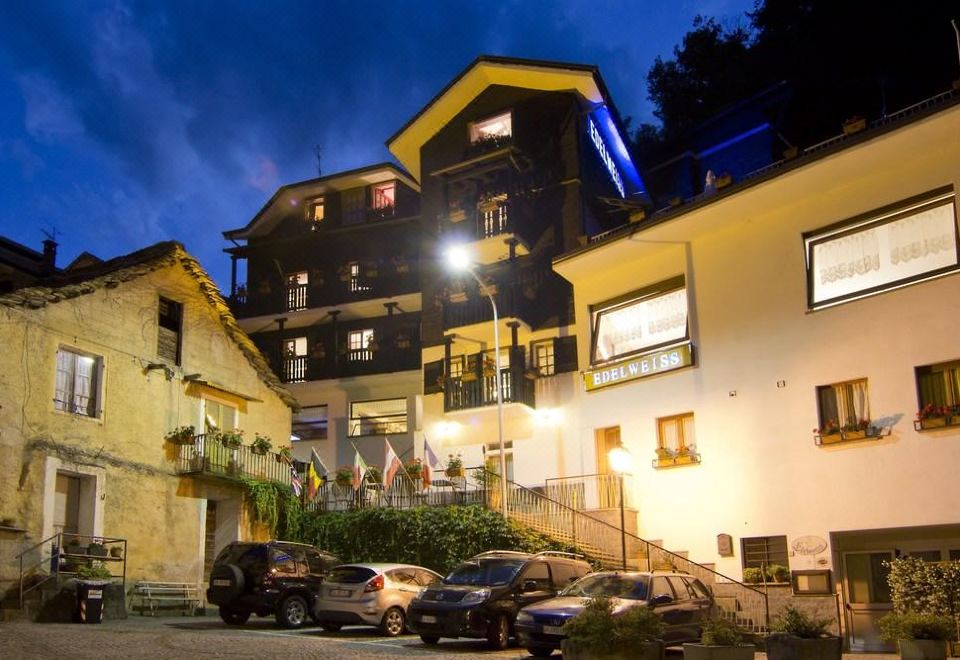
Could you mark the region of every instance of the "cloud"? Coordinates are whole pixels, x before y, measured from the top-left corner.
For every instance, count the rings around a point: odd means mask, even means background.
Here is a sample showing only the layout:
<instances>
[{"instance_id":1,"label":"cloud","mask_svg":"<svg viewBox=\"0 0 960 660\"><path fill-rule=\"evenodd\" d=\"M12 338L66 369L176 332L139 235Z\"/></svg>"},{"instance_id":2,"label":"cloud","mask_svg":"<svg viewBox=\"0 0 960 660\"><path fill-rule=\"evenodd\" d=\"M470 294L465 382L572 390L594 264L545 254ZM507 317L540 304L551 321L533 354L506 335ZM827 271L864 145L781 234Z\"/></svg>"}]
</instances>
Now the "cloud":
<instances>
[{"instance_id":1,"label":"cloud","mask_svg":"<svg viewBox=\"0 0 960 660\"><path fill-rule=\"evenodd\" d=\"M16 76L25 104L25 112L24 123L27 133L36 140L47 143L55 143L65 141L84 134L84 126L74 107L72 100L62 92L54 81L42 75L34 73Z\"/></svg>"},{"instance_id":2,"label":"cloud","mask_svg":"<svg viewBox=\"0 0 960 660\"><path fill-rule=\"evenodd\" d=\"M0 155L6 156L16 162L20 167L20 171L23 178L28 181L33 180L34 176L45 168L45 164L42 158L33 151L25 140L19 138L7 141L0 140Z\"/></svg>"},{"instance_id":3,"label":"cloud","mask_svg":"<svg viewBox=\"0 0 960 660\"><path fill-rule=\"evenodd\" d=\"M272 193L278 184L278 170L276 164L269 158L261 154L257 159L257 164L255 168L249 175L247 179L247 184L260 191L266 193Z\"/></svg>"}]
</instances>

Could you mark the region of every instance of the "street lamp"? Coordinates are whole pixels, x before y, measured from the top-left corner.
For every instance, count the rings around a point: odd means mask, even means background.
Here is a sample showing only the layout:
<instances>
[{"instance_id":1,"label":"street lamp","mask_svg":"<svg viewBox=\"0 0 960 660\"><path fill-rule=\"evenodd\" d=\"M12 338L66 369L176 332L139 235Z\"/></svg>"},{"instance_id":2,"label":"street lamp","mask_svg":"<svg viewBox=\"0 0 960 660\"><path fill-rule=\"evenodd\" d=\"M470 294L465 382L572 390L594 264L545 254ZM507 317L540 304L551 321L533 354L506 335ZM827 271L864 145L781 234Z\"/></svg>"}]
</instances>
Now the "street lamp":
<instances>
[{"instance_id":1,"label":"street lamp","mask_svg":"<svg viewBox=\"0 0 960 660\"><path fill-rule=\"evenodd\" d=\"M501 510L503 517L507 518L507 480L505 449L503 430L504 425L503 416L501 361L500 352L498 311L494 296L489 287L477 274L474 269L468 252L463 246L455 246L448 249L445 254L446 260L452 271L459 272L465 272L471 275L477 283L482 294L487 296L491 304L493 315L495 370L495 392L497 408Z\"/></svg>"},{"instance_id":2,"label":"street lamp","mask_svg":"<svg viewBox=\"0 0 960 660\"><path fill-rule=\"evenodd\" d=\"M623 446L619 446L612 449L608 452L608 461L610 466L618 476L619 484L619 494L621 534L622 566L623 570L627 571L626 539L625 526L625 514L624 491L623 482L624 474L630 474L630 470L632 465L632 456Z\"/></svg>"}]
</instances>

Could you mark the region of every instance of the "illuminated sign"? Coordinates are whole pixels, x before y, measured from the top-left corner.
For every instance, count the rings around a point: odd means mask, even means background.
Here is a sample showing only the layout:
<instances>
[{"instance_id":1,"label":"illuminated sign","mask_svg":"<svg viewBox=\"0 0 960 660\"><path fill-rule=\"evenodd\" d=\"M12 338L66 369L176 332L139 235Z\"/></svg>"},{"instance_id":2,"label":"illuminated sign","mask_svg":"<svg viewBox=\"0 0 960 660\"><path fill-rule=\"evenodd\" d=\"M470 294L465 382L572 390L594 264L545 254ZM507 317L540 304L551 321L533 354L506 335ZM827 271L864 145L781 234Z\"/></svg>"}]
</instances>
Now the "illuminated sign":
<instances>
[{"instance_id":1,"label":"illuminated sign","mask_svg":"<svg viewBox=\"0 0 960 660\"><path fill-rule=\"evenodd\" d=\"M692 349L689 343L681 346L640 356L609 366L587 371L583 373L585 389L589 391L624 382L642 378L692 365L693 361Z\"/></svg>"},{"instance_id":2,"label":"illuminated sign","mask_svg":"<svg viewBox=\"0 0 960 660\"><path fill-rule=\"evenodd\" d=\"M588 117L588 133L596 149L621 197L625 197L625 190L622 178L618 168L611 155L595 123L592 118Z\"/></svg>"}]
</instances>

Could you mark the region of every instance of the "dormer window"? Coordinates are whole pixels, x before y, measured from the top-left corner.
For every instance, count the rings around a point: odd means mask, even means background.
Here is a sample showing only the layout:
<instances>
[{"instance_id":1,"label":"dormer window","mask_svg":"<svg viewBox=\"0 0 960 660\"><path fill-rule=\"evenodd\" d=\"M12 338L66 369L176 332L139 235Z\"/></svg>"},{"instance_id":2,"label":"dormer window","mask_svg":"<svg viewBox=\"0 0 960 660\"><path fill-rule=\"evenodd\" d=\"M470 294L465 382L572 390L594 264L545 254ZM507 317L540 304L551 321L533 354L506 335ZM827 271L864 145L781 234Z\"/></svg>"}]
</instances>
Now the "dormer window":
<instances>
[{"instance_id":1,"label":"dormer window","mask_svg":"<svg viewBox=\"0 0 960 660\"><path fill-rule=\"evenodd\" d=\"M509 111L478 121L469 124L469 137L472 144L483 142L498 142L505 141L512 136L512 116L510 111Z\"/></svg>"},{"instance_id":2,"label":"dormer window","mask_svg":"<svg viewBox=\"0 0 960 660\"><path fill-rule=\"evenodd\" d=\"M322 196L309 200L307 207L307 219L313 229L323 221L325 216L325 198Z\"/></svg>"}]
</instances>

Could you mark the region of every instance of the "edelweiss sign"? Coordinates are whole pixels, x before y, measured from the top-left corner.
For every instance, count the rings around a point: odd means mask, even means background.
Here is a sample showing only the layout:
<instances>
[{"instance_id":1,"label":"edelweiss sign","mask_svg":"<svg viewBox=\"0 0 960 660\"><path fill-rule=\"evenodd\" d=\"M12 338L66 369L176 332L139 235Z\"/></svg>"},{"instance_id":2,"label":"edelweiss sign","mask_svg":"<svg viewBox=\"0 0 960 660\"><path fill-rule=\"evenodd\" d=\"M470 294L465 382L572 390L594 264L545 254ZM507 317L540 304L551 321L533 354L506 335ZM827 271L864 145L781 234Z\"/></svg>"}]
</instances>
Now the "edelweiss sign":
<instances>
[{"instance_id":1,"label":"edelweiss sign","mask_svg":"<svg viewBox=\"0 0 960 660\"><path fill-rule=\"evenodd\" d=\"M614 365L584 372L584 384L587 391L593 390L623 382L642 378L663 372L678 369L693 364L692 350L690 344L685 345L658 352L646 354Z\"/></svg>"},{"instance_id":2,"label":"edelweiss sign","mask_svg":"<svg viewBox=\"0 0 960 660\"><path fill-rule=\"evenodd\" d=\"M588 131L590 138L621 196L625 198L625 190L622 178L616 164L610 154L601 134L592 118L588 118Z\"/></svg>"}]
</instances>

